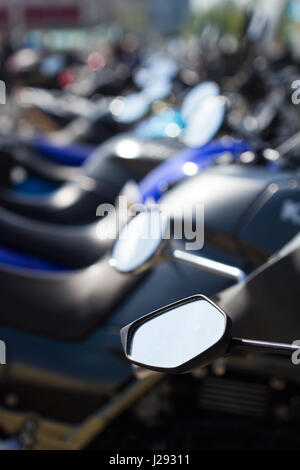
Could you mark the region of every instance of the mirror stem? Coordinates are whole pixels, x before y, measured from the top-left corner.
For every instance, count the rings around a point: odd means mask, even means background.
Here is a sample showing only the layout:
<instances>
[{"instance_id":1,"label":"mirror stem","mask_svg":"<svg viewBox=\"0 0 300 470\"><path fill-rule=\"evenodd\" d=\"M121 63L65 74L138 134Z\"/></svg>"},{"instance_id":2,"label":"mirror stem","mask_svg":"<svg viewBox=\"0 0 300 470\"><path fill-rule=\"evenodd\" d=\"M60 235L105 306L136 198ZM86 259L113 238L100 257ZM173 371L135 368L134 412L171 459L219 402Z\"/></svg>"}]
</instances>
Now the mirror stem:
<instances>
[{"instance_id":1,"label":"mirror stem","mask_svg":"<svg viewBox=\"0 0 300 470\"><path fill-rule=\"evenodd\" d=\"M249 351L270 353L284 355L290 355L300 349L300 346L289 344L260 341L244 339L236 338L232 338L231 350L242 350Z\"/></svg>"},{"instance_id":2,"label":"mirror stem","mask_svg":"<svg viewBox=\"0 0 300 470\"><path fill-rule=\"evenodd\" d=\"M246 276L245 272L235 267L218 262L196 255L191 254L184 251L178 250L174 250L171 254L171 258L176 261L184 263L193 267L196 267L208 272L239 282L245 280Z\"/></svg>"}]
</instances>

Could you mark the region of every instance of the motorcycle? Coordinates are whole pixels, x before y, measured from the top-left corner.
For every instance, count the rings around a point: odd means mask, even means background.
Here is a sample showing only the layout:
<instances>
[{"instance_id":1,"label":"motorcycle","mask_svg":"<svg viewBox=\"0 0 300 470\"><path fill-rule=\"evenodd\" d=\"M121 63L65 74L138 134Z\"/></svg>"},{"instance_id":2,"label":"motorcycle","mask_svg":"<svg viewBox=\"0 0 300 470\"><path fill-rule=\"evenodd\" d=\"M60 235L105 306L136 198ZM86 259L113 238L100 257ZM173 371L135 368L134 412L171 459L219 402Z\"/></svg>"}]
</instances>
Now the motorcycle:
<instances>
[{"instance_id":1,"label":"motorcycle","mask_svg":"<svg viewBox=\"0 0 300 470\"><path fill-rule=\"evenodd\" d=\"M87 224L74 228L72 224L81 218L66 210L47 212L46 218L56 224L43 224L45 205L38 207L31 200L25 212L23 203L8 200L6 208L1 210L2 222L0 260L2 307L0 314L0 337L7 349L7 364L1 368L0 385L0 426L5 436L13 436L12 440L4 442L3 446L40 449L76 449L86 447L119 416L162 379L161 373L139 380L133 379L131 369L123 354L119 334L120 328L149 311L199 292L199 286L208 298L226 293L226 302L231 302L234 288L250 285L253 274L262 271L269 258L299 232L298 210L300 198L297 165L289 167L279 151L267 153L273 168L253 164L258 162L249 155L249 143L235 142L231 153L237 155L236 164L208 166L201 167L203 154L210 164L228 152L228 144L222 140L208 145L198 159L187 151L175 161L175 178L166 180L166 170L146 187L143 180L139 186L141 201L157 200L168 209L168 220L177 221L179 211L186 206L194 208L201 202L205 206L204 248L194 254L186 253L181 240L174 240L167 246L161 233L149 252L139 260L139 266L118 265L119 256L128 263L128 254L118 241L112 252L112 261L109 253L116 231L115 220L107 215L97 224ZM138 161L135 145L128 145L127 136L117 143L121 161L126 167L124 179L128 179L127 167ZM268 379L271 372L279 380L286 378L288 367L280 367L275 356L274 369L262 366L258 371ZM86 179L73 191L67 192L75 200L82 187L89 192L91 181ZM149 218L142 215L132 221L136 240L136 228L142 228ZM223 347L213 359L220 358L231 339L227 334ZM217 301L230 314L238 304L234 300L232 307ZM283 328L282 316L276 315L276 329ZM108 182L109 171L101 173L103 185ZM114 169L114 159L106 158L104 163ZM61 230L56 225L59 221L71 224ZM94 206L89 202L86 207L95 216ZM192 177L172 188L184 176ZM272 129L273 117L264 129ZM295 374L293 369L288 380L295 381ZM130 142L139 143L138 139L130 135ZM225 324L230 323L226 315L221 313ZM42 221L26 219L31 214ZM219 110L224 110L224 104L218 100ZM163 160L166 153L160 152L158 160ZM245 361L241 360L241 371L245 370ZM259 322L254 337L259 337ZM153 164L151 149L148 163ZM163 150L171 147L164 141ZM89 168L99 164L95 159ZM246 329L239 336L251 333ZM285 341L275 334L275 340ZM191 212L189 222L195 221ZM139 250L145 245L137 243ZM274 159L278 164L274 171Z\"/></svg>"},{"instance_id":2,"label":"motorcycle","mask_svg":"<svg viewBox=\"0 0 300 470\"><path fill-rule=\"evenodd\" d=\"M19 268L15 265L2 264L2 304L0 337L7 345L8 362L4 369L5 373L1 380L3 403L0 414L1 424L6 433L14 435L33 434L38 441L29 445L38 448L46 446L61 448L84 447L109 421L152 386L154 382L127 382L132 375L120 352L119 328L123 325L139 317L140 313L196 293L200 286L205 295L211 296L232 285L232 280L180 264L175 269L172 263L161 263L151 270L135 276L116 272L109 262L109 256L103 258L80 269L56 272ZM206 206L206 244L200 255L221 264L233 266L247 273L260 266L298 231L298 226L284 208L286 203L298 204L299 194L296 175L285 171L273 173L266 169L233 165L226 167L215 167L183 182L168 192L161 200L173 212L187 203L193 207L200 199ZM50 440L50 419L53 426L53 433ZM82 432L85 438L79 442L77 438ZM111 220L104 218L101 224L108 224ZM31 429L32 419L38 426ZM155 290L155 297L146 294ZM49 300L55 298L55 303Z\"/></svg>"}]
</instances>

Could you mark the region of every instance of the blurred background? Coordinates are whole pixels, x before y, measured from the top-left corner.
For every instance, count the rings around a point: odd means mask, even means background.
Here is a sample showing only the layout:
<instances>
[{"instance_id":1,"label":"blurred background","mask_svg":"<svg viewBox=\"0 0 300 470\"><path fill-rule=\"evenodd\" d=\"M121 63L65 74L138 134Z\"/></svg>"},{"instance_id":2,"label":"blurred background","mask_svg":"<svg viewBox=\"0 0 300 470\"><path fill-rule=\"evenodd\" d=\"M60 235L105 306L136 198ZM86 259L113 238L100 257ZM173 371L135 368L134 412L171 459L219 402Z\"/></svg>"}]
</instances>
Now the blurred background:
<instances>
[{"instance_id":1,"label":"blurred background","mask_svg":"<svg viewBox=\"0 0 300 470\"><path fill-rule=\"evenodd\" d=\"M0 78L5 82L7 89L7 98L11 98L1 125L4 131L20 125L25 132L58 130L62 123L49 117L49 95L15 94L23 86L66 91L90 98L95 102L104 95L126 94L138 88L136 80L134 86L130 80L139 67L154 53L164 53L176 61L184 84L189 88L199 82L201 78L216 79L221 76L218 54L223 53L233 56L238 50L245 31L245 12L248 6L258 6L260 11L268 20L268 28L263 36L254 29L251 34L259 36L260 51L267 50L276 56L285 53L287 44L295 59L300 53L298 37L299 31L300 5L299 1L275 0L270 2L243 0L170 0L162 2L158 0L52 0L46 3L41 0L0 0ZM26 113L27 122L21 121L15 116L37 102L40 109L44 105L47 116L41 118L40 113ZM207 57L211 68L215 67L215 73L201 71L200 65L201 55ZM120 79L119 87L103 86ZM12 113L15 105L13 121L8 119L8 114ZM33 124L34 129L29 129L29 124Z\"/></svg>"},{"instance_id":2,"label":"blurred background","mask_svg":"<svg viewBox=\"0 0 300 470\"><path fill-rule=\"evenodd\" d=\"M52 0L46 3L41 0L0 0L0 14L2 45L6 45L9 40L13 46L19 45L24 41L32 47L37 48L42 46L57 50L77 49L86 51L93 50L106 40L113 40L122 34L128 32L135 34L142 45L149 44L149 40L154 40L160 37L184 37L188 35L199 34L205 25L212 24L221 31L226 31L238 36L241 25L241 12L248 4L258 4L268 15L275 25L282 16L282 10L288 6L290 14L288 19L292 22L297 22L299 13L298 1L273 0L272 4L266 2L241 0L170 0L163 2L156 0L82 0Z\"/></svg>"},{"instance_id":3,"label":"blurred background","mask_svg":"<svg viewBox=\"0 0 300 470\"><path fill-rule=\"evenodd\" d=\"M297 21L299 12L298 1L274 0L271 4L257 0L169 0L164 2L145 0L82 0L52 0L46 3L41 0L1 0L0 7L1 32L4 37L9 33L10 39L16 43L25 39L24 35L30 33L31 45L37 47L42 43L55 49L89 49L92 43L106 39L111 39L126 31L137 34L142 42L146 44L150 37L169 36L198 33L208 22L223 30L237 34L240 27L241 11L249 4L259 5L276 24L282 14L282 10L287 7L291 13L290 20ZM87 32L90 40L84 43L79 38L84 38Z\"/></svg>"}]
</instances>

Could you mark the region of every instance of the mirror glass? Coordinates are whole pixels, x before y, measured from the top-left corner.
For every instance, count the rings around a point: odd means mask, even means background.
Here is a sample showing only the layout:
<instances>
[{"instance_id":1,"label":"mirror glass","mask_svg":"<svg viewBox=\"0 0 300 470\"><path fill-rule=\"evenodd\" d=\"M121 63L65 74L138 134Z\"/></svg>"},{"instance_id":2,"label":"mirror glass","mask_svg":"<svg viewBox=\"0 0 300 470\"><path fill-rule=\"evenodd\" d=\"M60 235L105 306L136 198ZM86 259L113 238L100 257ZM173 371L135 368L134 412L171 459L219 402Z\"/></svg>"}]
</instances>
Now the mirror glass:
<instances>
[{"instance_id":1,"label":"mirror glass","mask_svg":"<svg viewBox=\"0 0 300 470\"><path fill-rule=\"evenodd\" d=\"M151 79L151 74L148 68L140 68L133 76L133 80L136 86L141 88L142 89L148 85L150 83Z\"/></svg>"},{"instance_id":2,"label":"mirror glass","mask_svg":"<svg viewBox=\"0 0 300 470\"><path fill-rule=\"evenodd\" d=\"M165 79L160 79L150 83L144 88L144 92L149 98L149 100L154 101L166 99L171 93L172 89L172 84L169 80Z\"/></svg>"},{"instance_id":3,"label":"mirror glass","mask_svg":"<svg viewBox=\"0 0 300 470\"><path fill-rule=\"evenodd\" d=\"M183 138L185 144L191 147L197 147L205 145L213 139L220 129L223 123L225 115L225 99L220 96L216 96L212 97L208 97L199 104L197 111L193 113L193 114L187 123Z\"/></svg>"},{"instance_id":4,"label":"mirror glass","mask_svg":"<svg viewBox=\"0 0 300 470\"><path fill-rule=\"evenodd\" d=\"M14 73L20 72L34 66L38 63L39 59L39 56L37 52L29 48L23 48L12 54L8 59L8 67L11 72L16 72Z\"/></svg>"},{"instance_id":5,"label":"mirror glass","mask_svg":"<svg viewBox=\"0 0 300 470\"><path fill-rule=\"evenodd\" d=\"M167 226L167 219L163 217L158 209L146 211L141 213L132 219L120 232L118 240L115 242L112 253L111 265L120 272L125 273L129 273L138 270L144 266L156 252L162 243Z\"/></svg>"},{"instance_id":6,"label":"mirror glass","mask_svg":"<svg viewBox=\"0 0 300 470\"><path fill-rule=\"evenodd\" d=\"M196 112L200 103L206 98L210 96L217 96L219 93L219 89L218 85L214 82L210 82L206 81L192 88L191 92L188 92L182 104L181 110L182 118L185 122Z\"/></svg>"},{"instance_id":7,"label":"mirror glass","mask_svg":"<svg viewBox=\"0 0 300 470\"><path fill-rule=\"evenodd\" d=\"M123 98L118 98L113 101L110 108L114 117L118 122L123 123L131 123L136 121L140 119L148 112L149 108L149 98L145 94L141 93L134 93Z\"/></svg>"},{"instance_id":8,"label":"mirror glass","mask_svg":"<svg viewBox=\"0 0 300 470\"><path fill-rule=\"evenodd\" d=\"M145 63L143 67L136 72L133 77L134 82L138 87L143 88L150 86L157 81L171 81L178 71L178 68L175 62L167 57L165 57L154 55L149 58Z\"/></svg>"},{"instance_id":9,"label":"mirror glass","mask_svg":"<svg viewBox=\"0 0 300 470\"><path fill-rule=\"evenodd\" d=\"M59 71L63 68L65 64L65 60L63 56L59 54L49 54L49 55L45 57L41 63L40 68L40 70L44 75L49 76L54 76L59 73Z\"/></svg>"},{"instance_id":10,"label":"mirror glass","mask_svg":"<svg viewBox=\"0 0 300 470\"><path fill-rule=\"evenodd\" d=\"M249 21L247 30L246 35L249 41L253 42L257 42L264 39L262 38L266 32L267 27L269 21L267 16L263 10L259 6L249 9L248 15Z\"/></svg>"},{"instance_id":11,"label":"mirror glass","mask_svg":"<svg viewBox=\"0 0 300 470\"><path fill-rule=\"evenodd\" d=\"M174 368L182 365L204 352L216 344L224 336L226 325L226 317L215 307L208 301L203 299L190 302L174 308L151 319L140 325L134 333L131 342L129 354L132 360L150 367L167 368Z\"/></svg>"},{"instance_id":12,"label":"mirror glass","mask_svg":"<svg viewBox=\"0 0 300 470\"><path fill-rule=\"evenodd\" d=\"M142 122L136 127L134 131L137 136L144 138L150 138L173 137L177 137L181 132L183 127L183 123L181 119L181 115L180 111L171 109L159 113Z\"/></svg>"},{"instance_id":13,"label":"mirror glass","mask_svg":"<svg viewBox=\"0 0 300 470\"><path fill-rule=\"evenodd\" d=\"M161 77L165 77L170 79L174 77L178 71L178 67L175 61L168 57L164 55L158 54L154 54L146 60L146 65L150 70L152 76Z\"/></svg>"}]
</instances>

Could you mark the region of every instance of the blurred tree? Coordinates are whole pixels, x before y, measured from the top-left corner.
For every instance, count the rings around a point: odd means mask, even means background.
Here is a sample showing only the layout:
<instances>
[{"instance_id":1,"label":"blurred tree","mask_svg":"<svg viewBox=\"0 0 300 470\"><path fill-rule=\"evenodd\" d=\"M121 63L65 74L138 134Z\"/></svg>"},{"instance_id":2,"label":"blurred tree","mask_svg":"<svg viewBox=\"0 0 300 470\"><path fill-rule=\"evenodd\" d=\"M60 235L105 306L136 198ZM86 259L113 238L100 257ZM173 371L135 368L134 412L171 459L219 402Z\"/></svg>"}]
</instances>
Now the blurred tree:
<instances>
[{"instance_id":1,"label":"blurred tree","mask_svg":"<svg viewBox=\"0 0 300 470\"><path fill-rule=\"evenodd\" d=\"M215 3L210 7L192 12L185 26L184 31L189 34L199 34L207 24L215 26L221 33L230 33L237 37L240 37L243 20L243 9L234 0L226 0Z\"/></svg>"}]
</instances>

